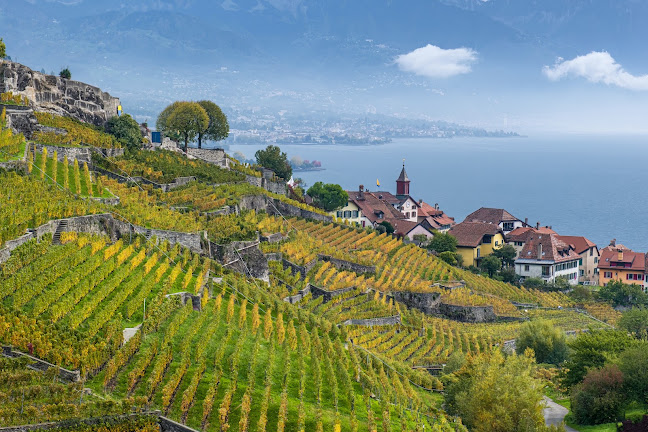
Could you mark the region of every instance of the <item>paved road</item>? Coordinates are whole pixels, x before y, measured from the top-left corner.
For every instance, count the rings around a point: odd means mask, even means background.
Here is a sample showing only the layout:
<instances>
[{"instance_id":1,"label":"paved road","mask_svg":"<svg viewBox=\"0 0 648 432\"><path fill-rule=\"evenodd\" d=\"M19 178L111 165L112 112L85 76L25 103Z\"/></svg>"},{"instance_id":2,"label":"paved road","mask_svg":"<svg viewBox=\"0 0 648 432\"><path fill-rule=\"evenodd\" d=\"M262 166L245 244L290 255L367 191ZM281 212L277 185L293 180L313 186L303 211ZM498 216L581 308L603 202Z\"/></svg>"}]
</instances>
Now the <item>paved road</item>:
<instances>
[{"instance_id":1,"label":"paved road","mask_svg":"<svg viewBox=\"0 0 648 432\"><path fill-rule=\"evenodd\" d=\"M546 405L545 409L543 411L545 422L547 426L552 425L560 425L564 421L564 417L569 413L568 409L556 403L548 397L544 397ZM565 430L568 432L578 432L577 430L565 425Z\"/></svg>"}]
</instances>

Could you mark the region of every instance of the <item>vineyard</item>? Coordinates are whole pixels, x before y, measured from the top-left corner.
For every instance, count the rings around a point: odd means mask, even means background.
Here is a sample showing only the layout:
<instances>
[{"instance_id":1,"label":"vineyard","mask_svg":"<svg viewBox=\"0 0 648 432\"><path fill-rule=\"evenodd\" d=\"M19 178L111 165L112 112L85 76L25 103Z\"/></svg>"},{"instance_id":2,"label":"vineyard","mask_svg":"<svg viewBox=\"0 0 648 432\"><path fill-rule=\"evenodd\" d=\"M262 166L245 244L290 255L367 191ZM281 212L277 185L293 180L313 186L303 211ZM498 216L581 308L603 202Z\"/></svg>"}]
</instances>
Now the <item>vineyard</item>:
<instances>
[{"instance_id":1,"label":"vineyard","mask_svg":"<svg viewBox=\"0 0 648 432\"><path fill-rule=\"evenodd\" d=\"M221 168L198 159L188 159L180 154L172 151L162 150L154 152L143 150L129 152L127 156L111 158L96 157L93 162L103 168L122 175L126 173L130 176L140 176L158 183L168 183L179 177L195 176L199 181L218 184L245 181L245 176L238 172Z\"/></svg>"},{"instance_id":2,"label":"vineyard","mask_svg":"<svg viewBox=\"0 0 648 432\"><path fill-rule=\"evenodd\" d=\"M58 156L56 151L49 155L46 147L42 152L33 152L28 149L28 160L30 164L27 169L34 175L38 176L42 180L49 184L57 184L77 195L95 197L114 197L108 190L104 188L100 180L94 180L92 175L89 170L87 163L79 164L78 160L68 161L67 156L64 157L63 161L58 161Z\"/></svg>"},{"instance_id":3,"label":"vineyard","mask_svg":"<svg viewBox=\"0 0 648 432\"><path fill-rule=\"evenodd\" d=\"M35 112L35 116L41 125L65 130L67 134L60 134L53 132L36 132L33 137L34 141L45 144L68 146L90 146L102 148L121 148L120 143L111 135L104 132L102 128L98 128L70 117L64 117L42 112Z\"/></svg>"},{"instance_id":4,"label":"vineyard","mask_svg":"<svg viewBox=\"0 0 648 432\"><path fill-rule=\"evenodd\" d=\"M23 157L26 143L23 135L21 134L15 135L10 128L7 127L6 110L3 106L0 116L0 162L20 159Z\"/></svg>"}]
</instances>

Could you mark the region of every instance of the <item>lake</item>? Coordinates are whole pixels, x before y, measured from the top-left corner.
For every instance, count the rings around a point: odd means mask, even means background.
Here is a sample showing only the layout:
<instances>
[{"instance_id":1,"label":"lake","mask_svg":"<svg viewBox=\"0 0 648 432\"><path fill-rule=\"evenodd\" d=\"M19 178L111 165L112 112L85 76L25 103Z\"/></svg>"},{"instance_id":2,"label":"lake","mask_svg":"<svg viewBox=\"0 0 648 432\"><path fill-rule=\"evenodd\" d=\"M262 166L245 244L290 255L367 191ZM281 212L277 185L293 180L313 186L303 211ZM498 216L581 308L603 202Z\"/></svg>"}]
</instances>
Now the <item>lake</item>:
<instances>
[{"instance_id":1,"label":"lake","mask_svg":"<svg viewBox=\"0 0 648 432\"><path fill-rule=\"evenodd\" d=\"M299 156L304 159L321 161L325 171L295 173L310 185L316 182L337 183L347 190L356 189L360 183L371 190L376 190L376 180L380 180L380 189L395 192L395 181L399 174L404 158L407 173L411 181L410 192L415 199L422 199L431 204L438 203L443 210L459 223L468 214L481 207L504 208L520 219L528 218L530 224L550 225L560 234L586 236L601 247L608 245L611 238L639 252L648 251L648 137L634 136L597 136L565 135L522 138L395 139L392 143L377 146L285 145L280 146L290 157ZM254 152L265 145L230 145L230 152L240 151L249 158L254 158Z\"/></svg>"}]
</instances>

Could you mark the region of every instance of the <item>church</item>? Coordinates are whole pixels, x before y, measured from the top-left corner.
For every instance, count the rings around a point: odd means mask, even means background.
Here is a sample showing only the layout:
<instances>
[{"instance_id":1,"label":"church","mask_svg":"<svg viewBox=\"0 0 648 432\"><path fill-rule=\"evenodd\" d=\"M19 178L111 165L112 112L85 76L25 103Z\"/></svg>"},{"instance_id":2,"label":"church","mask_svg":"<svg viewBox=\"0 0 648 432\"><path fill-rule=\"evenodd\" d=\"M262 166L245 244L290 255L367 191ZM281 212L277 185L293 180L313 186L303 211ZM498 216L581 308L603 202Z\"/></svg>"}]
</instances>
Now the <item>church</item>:
<instances>
[{"instance_id":1,"label":"church","mask_svg":"<svg viewBox=\"0 0 648 432\"><path fill-rule=\"evenodd\" d=\"M331 215L361 227L371 227L375 228L379 225L392 228L395 235L412 239L417 235L424 235L429 238L433 236L435 231L446 232L455 224L454 220L441 211L437 204L431 206L421 200L417 201L409 194L411 181L408 177L404 162L400 174L396 181L396 195L384 190L370 191L361 184L357 190L347 191L348 197L347 205L340 209L331 213Z\"/></svg>"}]
</instances>

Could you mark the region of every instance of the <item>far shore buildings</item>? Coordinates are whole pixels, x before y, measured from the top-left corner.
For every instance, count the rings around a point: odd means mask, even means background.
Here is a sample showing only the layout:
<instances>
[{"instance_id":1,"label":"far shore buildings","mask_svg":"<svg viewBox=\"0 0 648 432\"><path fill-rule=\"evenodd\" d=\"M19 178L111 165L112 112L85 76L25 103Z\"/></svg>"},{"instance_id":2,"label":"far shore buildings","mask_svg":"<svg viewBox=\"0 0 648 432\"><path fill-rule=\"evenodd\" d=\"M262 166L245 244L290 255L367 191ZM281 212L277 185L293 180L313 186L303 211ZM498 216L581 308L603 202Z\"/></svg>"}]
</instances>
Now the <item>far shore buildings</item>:
<instances>
[{"instance_id":1,"label":"far shore buildings","mask_svg":"<svg viewBox=\"0 0 648 432\"><path fill-rule=\"evenodd\" d=\"M392 225L395 229L394 234L411 239L416 235L423 235L429 238L433 237L435 231L447 232L454 223L454 219L446 215L437 205L433 207L421 200L417 201L409 195L410 180L403 165L401 172L396 182L396 195L386 191L368 191L362 184L356 191L347 191L348 197L347 205L331 214L336 217L353 223L361 227L376 227L385 221Z\"/></svg>"},{"instance_id":2,"label":"far shore buildings","mask_svg":"<svg viewBox=\"0 0 648 432\"><path fill-rule=\"evenodd\" d=\"M620 244L618 246L614 240L606 247L601 249L598 267L599 285L604 286L613 280L628 284L636 284L642 287L645 291L648 286L648 262L647 254L635 252Z\"/></svg>"},{"instance_id":3,"label":"far shore buildings","mask_svg":"<svg viewBox=\"0 0 648 432\"><path fill-rule=\"evenodd\" d=\"M457 239L457 252L463 257L463 266L478 266L481 259L486 256L492 254L494 250L500 249L505 243L504 234L501 228L497 224L484 222L469 222L465 221L454 226L447 232Z\"/></svg>"}]
</instances>

